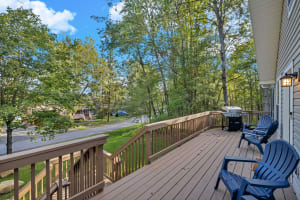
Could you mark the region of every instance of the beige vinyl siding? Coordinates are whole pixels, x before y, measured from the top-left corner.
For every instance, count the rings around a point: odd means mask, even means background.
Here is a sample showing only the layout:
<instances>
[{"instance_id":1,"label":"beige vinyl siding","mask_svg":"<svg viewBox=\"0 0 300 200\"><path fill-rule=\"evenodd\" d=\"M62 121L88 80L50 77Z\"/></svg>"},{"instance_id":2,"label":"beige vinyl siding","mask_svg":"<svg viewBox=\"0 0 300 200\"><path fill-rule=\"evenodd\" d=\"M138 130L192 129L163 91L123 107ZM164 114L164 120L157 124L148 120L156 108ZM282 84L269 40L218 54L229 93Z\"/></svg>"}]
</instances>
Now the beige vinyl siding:
<instances>
[{"instance_id":1,"label":"beige vinyl siding","mask_svg":"<svg viewBox=\"0 0 300 200\"><path fill-rule=\"evenodd\" d=\"M294 72L297 72L300 67L300 0L295 0L294 7L289 17L288 12L287 0L284 1L283 9L281 27L278 56L277 65L277 77L280 77L285 70L292 61L293 63ZM300 153L300 86L297 81L295 81L294 88L294 99L293 103L294 119L294 127L293 131L294 135L294 143L296 148Z\"/></svg>"},{"instance_id":2,"label":"beige vinyl siding","mask_svg":"<svg viewBox=\"0 0 300 200\"><path fill-rule=\"evenodd\" d=\"M287 0L285 0L284 3L282 17L281 29L279 47L278 57L277 64L277 75L280 75L288 65L291 60L294 59L295 63L295 65L297 61L299 64L300 56L299 58L300 50L300 1L298 0L294 0L295 2L294 7L290 16L288 18L288 13Z\"/></svg>"},{"instance_id":3,"label":"beige vinyl siding","mask_svg":"<svg viewBox=\"0 0 300 200\"><path fill-rule=\"evenodd\" d=\"M282 15L281 28L279 46L277 62L277 68L276 77L280 78L292 62L294 72L298 72L300 67L300 0L294 0L294 5L292 12L288 15L289 10L288 7L288 0L284 0ZM300 152L300 85L298 81L294 81L293 94L293 143L298 152ZM299 189L300 185L300 166L299 166L293 180L294 180L293 185L299 199L300 197ZM280 114L282 117L282 110Z\"/></svg>"}]
</instances>

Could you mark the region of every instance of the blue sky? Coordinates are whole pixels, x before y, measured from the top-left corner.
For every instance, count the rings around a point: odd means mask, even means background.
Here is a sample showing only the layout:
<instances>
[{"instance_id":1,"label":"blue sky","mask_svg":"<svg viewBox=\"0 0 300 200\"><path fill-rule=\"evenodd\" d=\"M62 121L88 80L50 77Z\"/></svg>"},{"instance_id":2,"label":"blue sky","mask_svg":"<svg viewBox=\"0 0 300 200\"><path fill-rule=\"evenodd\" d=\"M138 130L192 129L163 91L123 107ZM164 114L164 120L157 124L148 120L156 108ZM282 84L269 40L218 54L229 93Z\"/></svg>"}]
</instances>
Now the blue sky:
<instances>
[{"instance_id":1,"label":"blue sky","mask_svg":"<svg viewBox=\"0 0 300 200\"><path fill-rule=\"evenodd\" d=\"M5 12L6 7L10 7L14 9L20 7L31 8L35 14L39 15L43 23L47 24L51 31L59 35L59 39L60 38L65 35L69 35L73 38L78 38L83 39L87 36L91 37L98 43L100 39L97 33L97 28L105 26L103 24L101 25L91 18L92 15L100 16L104 17L109 16L114 20L120 20L121 16L119 12L121 10L122 4L118 0L114 0L113 8L108 6L108 0L0 0L0 12Z\"/></svg>"},{"instance_id":2,"label":"blue sky","mask_svg":"<svg viewBox=\"0 0 300 200\"><path fill-rule=\"evenodd\" d=\"M96 29L101 26L101 25L91 18L91 15L102 16L107 16L109 13L109 8L107 4L107 0L75 0L77 1L71 0L44 0L44 1L48 7L52 8L57 11L62 11L65 9L70 11L76 14L73 20L69 22L72 26L76 28L76 32L72 34L69 32L66 33L72 37L84 39L87 35L98 41L99 39Z\"/></svg>"}]
</instances>

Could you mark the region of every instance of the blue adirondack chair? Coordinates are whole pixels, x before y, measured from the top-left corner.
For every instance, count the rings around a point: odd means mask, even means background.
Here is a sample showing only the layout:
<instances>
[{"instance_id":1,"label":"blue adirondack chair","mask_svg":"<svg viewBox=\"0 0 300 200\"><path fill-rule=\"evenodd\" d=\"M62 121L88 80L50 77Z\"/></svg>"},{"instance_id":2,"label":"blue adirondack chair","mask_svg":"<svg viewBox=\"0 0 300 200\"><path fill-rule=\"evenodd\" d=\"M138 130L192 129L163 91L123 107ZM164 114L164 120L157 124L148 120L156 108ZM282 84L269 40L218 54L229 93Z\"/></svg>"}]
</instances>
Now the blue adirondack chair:
<instances>
[{"instance_id":1,"label":"blue adirondack chair","mask_svg":"<svg viewBox=\"0 0 300 200\"><path fill-rule=\"evenodd\" d=\"M290 186L288 180L289 177L293 172L296 168L299 162L299 156L294 147L287 142L283 140L274 140L266 145L265 152L261 161L252 160L247 158L231 157L225 157L223 163L222 167L217 180L215 187L217 190L220 180L222 180L229 191L231 195L231 200L239 200L243 198L251 198L248 195L252 196L258 199L274 199L273 192L278 188L286 188ZM251 179L243 177L228 171L228 163L233 161L240 162L253 162L259 164L255 171L253 178Z\"/></svg>"},{"instance_id":2,"label":"blue adirondack chair","mask_svg":"<svg viewBox=\"0 0 300 200\"><path fill-rule=\"evenodd\" d=\"M255 125L256 124L250 124L244 123L243 125L242 134L239 143L238 147L240 147L241 141L245 138L245 134L250 135L260 135L265 134L265 133L270 126L271 126L272 122L273 121L271 116L269 115L263 115L260 119L259 124ZM257 127L253 129L252 127Z\"/></svg>"},{"instance_id":3,"label":"blue adirondack chair","mask_svg":"<svg viewBox=\"0 0 300 200\"><path fill-rule=\"evenodd\" d=\"M245 195L241 197L241 200L256 200L258 199L251 195Z\"/></svg>"},{"instance_id":4,"label":"blue adirondack chair","mask_svg":"<svg viewBox=\"0 0 300 200\"><path fill-rule=\"evenodd\" d=\"M262 144L266 144L268 143L268 139L275 133L278 127L278 121L273 121L269 127L269 128L264 131L259 133L260 134L253 134L248 136L244 136L247 134L242 134L241 138L240 140L244 139L245 140L248 142L248 145L253 144L257 146L261 154L263 154L263 149ZM240 148L240 143L242 142L239 142L239 146Z\"/></svg>"}]
</instances>

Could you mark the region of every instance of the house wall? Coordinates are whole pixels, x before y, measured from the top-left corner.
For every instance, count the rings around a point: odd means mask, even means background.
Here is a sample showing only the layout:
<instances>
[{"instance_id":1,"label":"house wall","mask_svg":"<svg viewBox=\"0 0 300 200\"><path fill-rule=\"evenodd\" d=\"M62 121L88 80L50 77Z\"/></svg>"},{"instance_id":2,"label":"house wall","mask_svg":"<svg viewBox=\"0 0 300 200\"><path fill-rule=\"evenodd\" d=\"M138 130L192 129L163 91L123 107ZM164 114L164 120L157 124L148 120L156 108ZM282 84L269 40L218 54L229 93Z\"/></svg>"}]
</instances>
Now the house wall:
<instances>
[{"instance_id":1,"label":"house wall","mask_svg":"<svg viewBox=\"0 0 300 200\"><path fill-rule=\"evenodd\" d=\"M279 78L282 77L290 66L294 72L298 72L300 65L300 0L291 0L292 9L290 12L288 5L288 0L284 0L282 16L281 28L279 46L277 65L277 71L276 75L277 79L276 90L276 94L275 98L277 103L282 105L283 101L283 97L279 95L283 93L283 88L280 88L279 83ZM293 85L293 99L291 103L292 107L292 123L293 129L292 142L295 147L300 155L300 85L296 79ZM294 175L293 181L293 185L299 199L300 199L300 165ZM279 115L282 120L282 111L279 110ZM278 110L278 105L277 108L275 106L275 111ZM282 137L281 136L280 131L278 137Z\"/></svg>"}]
</instances>

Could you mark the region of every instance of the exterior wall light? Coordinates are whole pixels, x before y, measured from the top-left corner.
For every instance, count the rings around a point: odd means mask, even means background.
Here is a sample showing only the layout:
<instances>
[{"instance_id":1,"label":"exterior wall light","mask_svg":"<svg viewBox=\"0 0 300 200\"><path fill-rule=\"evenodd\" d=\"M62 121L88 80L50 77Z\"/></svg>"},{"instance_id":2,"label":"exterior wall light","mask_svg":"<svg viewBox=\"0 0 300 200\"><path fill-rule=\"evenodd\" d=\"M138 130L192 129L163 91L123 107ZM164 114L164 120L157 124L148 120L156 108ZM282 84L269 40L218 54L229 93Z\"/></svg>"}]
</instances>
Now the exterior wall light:
<instances>
[{"instance_id":1,"label":"exterior wall light","mask_svg":"<svg viewBox=\"0 0 300 200\"><path fill-rule=\"evenodd\" d=\"M281 83L281 87L291 87L292 85L292 80L293 78L297 79L298 75L298 72L295 72L291 74L287 74L286 72L285 77L284 75L281 79L280 77Z\"/></svg>"}]
</instances>

